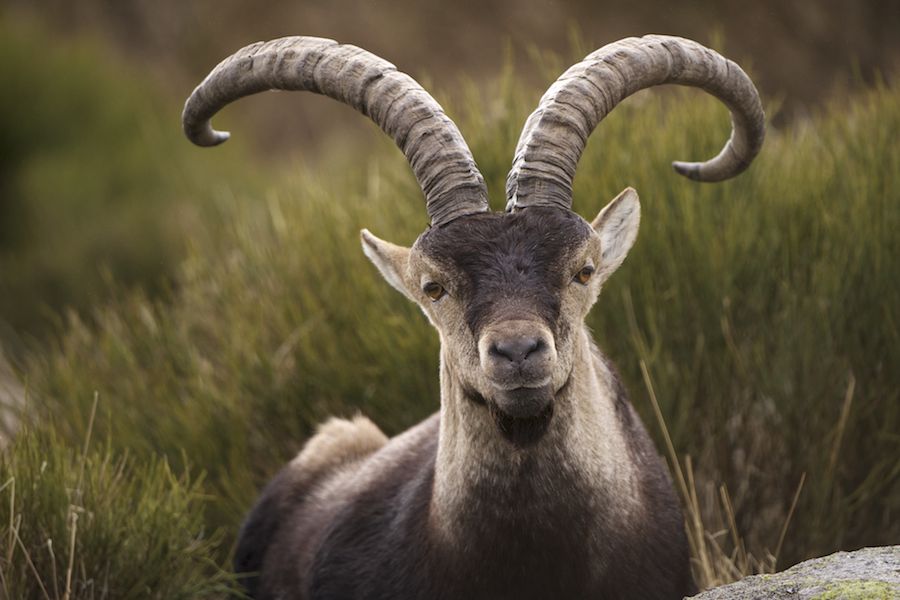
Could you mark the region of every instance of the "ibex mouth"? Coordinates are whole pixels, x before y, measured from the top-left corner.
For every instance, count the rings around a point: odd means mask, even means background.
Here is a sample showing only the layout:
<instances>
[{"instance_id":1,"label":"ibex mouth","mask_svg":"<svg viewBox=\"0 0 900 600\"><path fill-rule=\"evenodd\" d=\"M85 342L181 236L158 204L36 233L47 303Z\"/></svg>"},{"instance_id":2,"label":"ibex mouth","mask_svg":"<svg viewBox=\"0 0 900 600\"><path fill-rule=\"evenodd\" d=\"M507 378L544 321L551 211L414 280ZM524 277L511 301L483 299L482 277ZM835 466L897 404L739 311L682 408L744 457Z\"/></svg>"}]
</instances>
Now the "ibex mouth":
<instances>
[{"instance_id":1,"label":"ibex mouth","mask_svg":"<svg viewBox=\"0 0 900 600\"><path fill-rule=\"evenodd\" d=\"M553 417L555 399L567 389L571 381L571 372L565 383L556 391L549 385L537 387L523 387L495 392L489 399L472 389L465 389L465 396L474 404L486 407L493 421L505 439L516 446L524 448L535 444L546 434Z\"/></svg>"},{"instance_id":2,"label":"ibex mouth","mask_svg":"<svg viewBox=\"0 0 900 600\"><path fill-rule=\"evenodd\" d=\"M541 412L535 416L518 418L511 416L498 408L495 402L489 400L488 405L490 413L496 425L506 440L519 447L528 447L539 441L544 435L549 427L553 414L553 402L548 402Z\"/></svg>"},{"instance_id":3,"label":"ibex mouth","mask_svg":"<svg viewBox=\"0 0 900 600\"><path fill-rule=\"evenodd\" d=\"M508 416L517 419L535 418L542 413L548 404L552 403L554 396L552 387L548 385L535 387L521 387L505 390L495 390L491 397L492 403L499 411Z\"/></svg>"}]
</instances>

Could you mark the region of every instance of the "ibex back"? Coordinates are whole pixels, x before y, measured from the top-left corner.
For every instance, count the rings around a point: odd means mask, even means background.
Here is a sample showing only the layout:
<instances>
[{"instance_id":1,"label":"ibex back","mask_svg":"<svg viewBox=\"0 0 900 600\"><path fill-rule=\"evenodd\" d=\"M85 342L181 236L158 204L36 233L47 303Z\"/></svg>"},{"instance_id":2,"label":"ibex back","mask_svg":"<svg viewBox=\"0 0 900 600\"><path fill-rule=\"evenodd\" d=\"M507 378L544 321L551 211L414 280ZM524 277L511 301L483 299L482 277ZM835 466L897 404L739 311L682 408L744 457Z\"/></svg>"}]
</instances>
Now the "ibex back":
<instances>
[{"instance_id":1,"label":"ibex back","mask_svg":"<svg viewBox=\"0 0 900 600\"><path fill-rule=\"evenodd\" d=\"M583 322L607 278L620 266L636 237L641 213L636 191L626 188L590 224L572 211L572 179L589 134L620 100L641 89L666 82L700 87L721 99L732 111L733 135L718 157L703 163L674 163L677 172L700 181L725 180L746 168L760 149L764 133L764 115L754 86L739 66L693 41L661 35L622 40L590 54L553 83L525 124L508 178L506 212L490 212L484 181L458 129L429 94L391 64L359 48L317 38L298 37L251 45L222 62L196 89L184 106L184 132L198 145L215 145L228 137L211 129L209 120L221 107L240 97L268 89L308 90L341 100L373 119L402 148L424 193L431 226L407 249L362 232L363 249L390 284L420 306L441 337L441 408L438 414L390 441L366 418L329 421L267 486L242 528L235 563L251 596L261 599L676 599L693 591L681 511L666 470L611 366L595 346Z\"/></svg>"}]
</instances>

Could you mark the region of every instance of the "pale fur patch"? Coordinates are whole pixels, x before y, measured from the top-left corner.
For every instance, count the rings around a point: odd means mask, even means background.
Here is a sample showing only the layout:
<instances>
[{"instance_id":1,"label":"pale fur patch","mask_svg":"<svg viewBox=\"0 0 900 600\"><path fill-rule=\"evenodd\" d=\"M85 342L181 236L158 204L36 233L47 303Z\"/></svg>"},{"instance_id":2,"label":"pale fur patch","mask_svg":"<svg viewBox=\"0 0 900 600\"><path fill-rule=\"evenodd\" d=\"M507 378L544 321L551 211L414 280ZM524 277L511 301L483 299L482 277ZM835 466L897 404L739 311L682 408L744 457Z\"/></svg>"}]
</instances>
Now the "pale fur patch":
<instances>
[{"instance_id":1,"label":"pale fur patch","mask_svg":"<svg viewBox=\"0 0 900 600\"><path fill-rule=\"evenodd\" d=\"M350 419L331 418L319 426L316 434L307 442L302 450L290 463L291 468L310 473L314 473L331 471L346 463L367 456L387 444L388 438L372 421L360 414Z\"/></svg>"},{"instance_id":2,"label":"pale fur patch","mask_svg":"<svg viewBox=\"0 0 900 600\"><path fill-rule=\"evenodd\" d=\"M578 368L587 370L585 376L573 377L573 396L576 400L574 408L575 418L568 438L569 452L585 471L594 474L596 483L612 494L616 501L620 517L630 518L636 515L643 503L640 495L638 474L616 408L616 393L611 384L615 377L601 357L586 332L580 342L583 352L587 352L590 358L578 361Z\"/></svg>"},{"instance_id":3,"label":"pale fur patch","mask_svg":"<svg viewBox=\"0 0 900 600\"><path fill-rule=\"evenodd\" d=\"M390 470L392 466L404 460L405 457L419 453L428 436L434 435L436 414L402 433L390 439L376 451L368 454L361 460L346 463L334 470L330 476L313 490L310 500L310 510L321 511L323 515L331 514L342 506L354 501L358 494L376 483L383 473Z\"/></svg>"}]
</instances>

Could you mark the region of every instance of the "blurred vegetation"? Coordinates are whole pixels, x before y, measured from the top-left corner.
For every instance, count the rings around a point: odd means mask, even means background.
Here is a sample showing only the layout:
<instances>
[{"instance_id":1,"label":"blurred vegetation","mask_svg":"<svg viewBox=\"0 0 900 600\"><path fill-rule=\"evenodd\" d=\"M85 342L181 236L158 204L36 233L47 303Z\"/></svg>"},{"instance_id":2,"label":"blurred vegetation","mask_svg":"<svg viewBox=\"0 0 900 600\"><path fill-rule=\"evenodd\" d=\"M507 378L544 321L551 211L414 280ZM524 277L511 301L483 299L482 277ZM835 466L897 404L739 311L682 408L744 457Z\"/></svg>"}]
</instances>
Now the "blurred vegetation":
<instances>
[{"instance_id":1,"label":"blurred vegetation","mask_svg":"<svg viewBox=\"0 0 900 600\"><path fill-rule=\"evenodd\" d=\"M86 309L107 297L111 280L118 286L140 283L151 293L162 292L174 266L184 255L187 240L202 209L203 191L215 178L199 176L208 171L212 160L186 160L191 154L173 120L177 117L156 91L124 65L110 60L96 44L81 40L54 45L46 33L29 21L5 19L0 20L0 77L5 91L0 97L0 326L6 321L7 345L11 328L22 334L41 335L55 328L54 315L65 308ZM230 160L232 151L215 157L216 162Z\"/></svg>"},{"instance_id":2,"label":"blurred vegetation","mask_svg":"<svg viewBox=\"0 0 900 600\"><path fill-rule=\"evenodd\" d=\"M544 72L528 67L535 48L567 56L571 63L584 55L572 53L570 31L577 27L589 50L624 37L659 32L687 37L711 46L724 39L719 48L743 66L753 68L755 81L765 95L783 99L782 110L775 116L779 124L807 113L809 106L817 106L834 91L876 81L880 75L895 73L900 53L900 14L895 0L679 0L459 0L452 2L428 0L339 0L319 1L269 0L265 10L242 0L79 0L5 0L12 9L39 15L53 25L54 35L90 34L102 37L113 51L126 57L179 101L196 83L196 78L237 48L256 41L297 34L328 37L363 47L384 57L417 78L430 76L449 83L462 75L487 86L504 64L507 49L520 62L519 83L545 84ZM237 108L255 153L273 157L295 150L300 139L305 149L334 143L335 137L358 145L360 129L354 119L338 128L340 110L328 101L307 101L303 111L295 111L295 99L272 95Z\"/></svg>"},{"instance_id":3,"label":"blurred vegetation","mask_svg":"<svg viewBox=\"0 0 900 600\"><path fill-rule=\"evenodd\" d=\"M399 151L372 131L374 151L330 156L312 168L298 161L285 170L249 164L239 156L243 126L237 122L229 149L196 150L179 136L177 107L153 104L154 92L97 49L68 46L21 61L48 38L7 28L1 30L0 74L33 95L3 112L3 228L33 227L32 243L10 241L0 255L0 298L5 310L35 315L36 305L82 307L61 319L59 331L33 347L19 362L30 393L21 416L32 428L2 453L1 485L14 480L19 500L0 511L0 539L20 536L28 555L0 542L0 571L21 597L43 598L37 581L60 581L45 548L51 537L59 571L68 558L70 504L109 518L79 540L82 579L149 588L160 571L168 574L166 596L225 585L220 571L242 516L266 479L296 452L313 427L327 415L361 411L395 434L437 409L437 338L417 309L382 281L360 252L357 231L364 226L396 243L411 244L427 222L421 195ZM882 84L822 110L815 118L771 133L761 156L747 173L725 184L699 185L673 175L668 161L711 156L728 136L728 112L700 92L642 93L617 108L592 138L575 182L575 208L588 219L627 184L637 188L643 199L642 231L629 259L610 282L589 320L597 340L621 370L644 422L655 430L647 383L651 380L679 455L690 454L709 530L719 528L718 483L727 484L745 551L773 552L802 474L807 478L784 543L780 567L812 555L900 541L900 314L900 90ZM499 209L503 184L518 132L542 90L523 86L512 64L490 84L463 83L453 98L437 93L471 145ZM101 558L116 544L153 556L141 578ZM92 433L105 449L78 454L89 433L95 390L100 398ZM67 282L56 300L34 281L44 268L48 280ZM80 499L72 499L76 470L93 483ZM136 548L153 531L166 552ZM133 247L143 263L115 266ZM563 63L546 55L548 80ZM116 241L89 252L112 231ZM187 563L171 566L177 553L186 553ZM187 569L195 559L209 568Z\"/></svg>"}]
</instances>

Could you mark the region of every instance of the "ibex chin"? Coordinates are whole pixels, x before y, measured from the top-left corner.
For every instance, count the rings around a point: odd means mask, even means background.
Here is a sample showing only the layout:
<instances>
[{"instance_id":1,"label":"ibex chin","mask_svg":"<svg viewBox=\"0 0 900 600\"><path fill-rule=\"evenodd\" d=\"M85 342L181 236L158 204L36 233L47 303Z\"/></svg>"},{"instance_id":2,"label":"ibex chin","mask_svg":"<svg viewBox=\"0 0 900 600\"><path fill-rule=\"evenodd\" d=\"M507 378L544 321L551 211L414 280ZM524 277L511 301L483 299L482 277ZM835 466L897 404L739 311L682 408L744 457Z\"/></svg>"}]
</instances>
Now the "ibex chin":
<instances>
[{"instance_id":1,"label":"ibex chin","mask_svg":"<svg viewBox=\"0 0 900 600\"><path fill-rule=\"evenodd\" d=\"M643 88L670 83L699 87L723 101L731 111L734 132L719 155L704 163L674 163L675 171L699 181L720 181L742 172L758 153L764 137L764 115L756 89L741 67L695 42L668 36L645 36L608 44L569 69L551 86L525 124L508 178L506 211L491 212L485 183L457 127L423 88L391 64L359 48L320 38L292 37L248 46L219 64L188 98L183 115L184 132L198 146L217 145L229 136L210 127L210 118L232 100L268 89L315 91L348 104L375 121L402 149L424 193L431 226L407 249L361 231L363 250L390 284L420 307L440 335L440 413L390 440L368 418L331 419L266 487L243 526L236 552L235 569L245 574L248 593L258 599L675 599L694 591L682 514L665 466L629 401L612 365L600 354L583 322L608 277L619 267L636 238L641 213L636 191L626 188L589 223L572 211L572 181L587 139L599 121L627 96Z\"/></svg>"}]
</instances>

